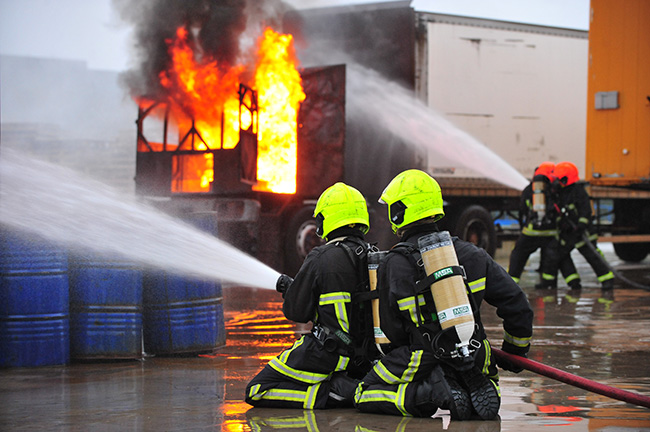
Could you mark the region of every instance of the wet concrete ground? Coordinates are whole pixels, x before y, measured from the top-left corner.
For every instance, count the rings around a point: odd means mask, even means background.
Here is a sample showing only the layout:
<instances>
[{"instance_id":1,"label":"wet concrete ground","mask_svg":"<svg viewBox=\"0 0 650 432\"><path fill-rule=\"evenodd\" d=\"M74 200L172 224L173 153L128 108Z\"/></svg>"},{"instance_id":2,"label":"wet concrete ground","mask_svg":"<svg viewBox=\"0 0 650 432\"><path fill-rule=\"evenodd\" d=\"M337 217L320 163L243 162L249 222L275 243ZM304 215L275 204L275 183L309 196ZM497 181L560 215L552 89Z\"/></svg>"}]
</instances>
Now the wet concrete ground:
<instances>
[{"instance_id":1,"label":"wet concrete ground","mask_svg":"<svg viewBox=\"0 0 650 432\"><path fill-rule=\"evenodd\" d=\"M549 429L567 431L629 431L650 430L650 410L586 391L527 371L517 374L501 372L502 403L499 421L451 422L446 411L439 411L433 419L419 419L363 414L351 410L309 411L297 410L253 409L242 401L245 385L266 362L295 340L297 332L305 331L308 327L295 325L282 318L281 297L275 291L227 286L224 290L228 336L227 345L211 354L186 358L147 358L143 361L75 364L66 367L18 368L0 370L0 430L5 431L200 431L268 431L273 430L312 431L513 431ZM583 290L574 292L561 284L557 290L536 291L536 255L532 259L522 280L522 285L535 311L535 332L530 357L545 364L607 385L650 396L650 292L627 287L618 280L614 292L601 291L590 268L579 255L574 257L583 279ZM601 246L611 264L628 279L650 285L650 257L639 264L623 263L615 257L610 244ZM496 347L500 345L502 331L497 318L489 306L482 313L489 336ZM508 244L496 257L506 267L509 250Z\"/></svg>"}]
</instances>

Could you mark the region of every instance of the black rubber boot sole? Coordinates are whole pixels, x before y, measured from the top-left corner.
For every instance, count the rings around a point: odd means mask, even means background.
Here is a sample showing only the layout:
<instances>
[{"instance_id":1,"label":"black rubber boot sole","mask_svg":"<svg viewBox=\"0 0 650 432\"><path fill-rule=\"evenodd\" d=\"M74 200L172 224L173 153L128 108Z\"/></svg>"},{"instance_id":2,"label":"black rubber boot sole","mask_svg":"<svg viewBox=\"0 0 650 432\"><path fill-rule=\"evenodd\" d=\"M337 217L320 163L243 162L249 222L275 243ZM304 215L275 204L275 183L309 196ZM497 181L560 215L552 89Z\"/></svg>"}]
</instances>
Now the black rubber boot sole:
<instances>
[{"instance_id":1,"label":"black rubber boot sole","mask_svg":"<svg viewBox=\"0 0 650 432\"><path fill-rule=\"evenodd\" d=\"M472 403L470 399L470 395L468 393L457 381L452 375L446 373L445 378L449 386L452 402L449 403L449 408L451 415L451 419L456 420L469 420L472 416Z\"/></svg>"},{"instance_id":2,"label":"black rubber boot sole","mask_svg":"<svg viewBox=\"0 0 650 432\"><path fill-rule=\"evenodd\" d=\"M494 384L475 367L470 370L461 374L464 383L468 391L473 409L480 419L485 420L490 420L495 419L498 415L500 404L500 398Z\"/></svg>"}]
</instances>

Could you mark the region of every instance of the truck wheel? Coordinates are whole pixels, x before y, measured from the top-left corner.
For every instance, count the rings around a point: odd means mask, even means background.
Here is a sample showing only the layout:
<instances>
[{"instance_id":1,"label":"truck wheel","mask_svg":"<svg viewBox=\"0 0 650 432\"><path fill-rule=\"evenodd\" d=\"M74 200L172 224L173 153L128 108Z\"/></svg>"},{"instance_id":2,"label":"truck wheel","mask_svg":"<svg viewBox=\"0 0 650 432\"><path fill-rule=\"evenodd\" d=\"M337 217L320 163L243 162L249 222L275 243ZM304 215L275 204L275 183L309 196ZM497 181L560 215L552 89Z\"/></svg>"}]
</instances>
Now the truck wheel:
<instances>
[{"instance_id":1,"label":"truck wheel","mask_svg":"<svg viewBox=\"0 0 650 432\"><path fill-rule=\"evenodd\" d=\"M303 262L306 256L313 248L325 243L316 233L317 225L313 216L314 207L303 207L296 212L291 218L287 226L285 242L285 273L292 276L296 274Z\"/></svg>"},{"instance_id":2,"label":"truck wheel","mask_svg":"<svg viewBox=\"0 0 650 432\"><path fill-rule=\"evenodd\" d=\"M648 243L613 243L615 254L622 260L630 262L639 262L645 259L648 254L648 251L650 247Z\"/></svg>"},{"instance_id":3,"label":"truck wheel","mask_svg":"<svg viewBox=\"0 0 650 432\"><path fill-rule=\"evenodd\" d=\"M459 238L472 243L486 250L493 257L496 250L496 230L490 213L483 207L479 205L472 205L463 210L460 215L456 224L455 233Z\"/></svg>"}]
</instances>

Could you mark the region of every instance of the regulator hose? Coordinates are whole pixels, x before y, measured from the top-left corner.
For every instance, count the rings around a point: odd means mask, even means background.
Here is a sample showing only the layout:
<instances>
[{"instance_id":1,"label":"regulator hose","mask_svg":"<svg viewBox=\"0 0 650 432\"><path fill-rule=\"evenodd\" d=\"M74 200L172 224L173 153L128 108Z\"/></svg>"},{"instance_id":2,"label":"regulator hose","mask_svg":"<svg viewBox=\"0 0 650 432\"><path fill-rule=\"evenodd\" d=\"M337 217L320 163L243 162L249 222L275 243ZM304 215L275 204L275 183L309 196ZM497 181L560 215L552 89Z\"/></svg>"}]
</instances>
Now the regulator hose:
<instances>
[{"instance_id":1,"label":"regulator hose","mask_svg":"<svg viewBox=\"0 0 650 432\"><path fill-rule=\"evenodd\" d=\"M498 358L504 359L515 365L536 373L565 383L586 390L615 399L643 407L650 408L650 397L609 386L548 366L530 359L510 354L496 348L492 348L494 355Z\"/></svg>"},{"instance_id":2,"label":"regulator hose","mask_svg":"<svg viewBox=\"0 0 650 432\"><path fill-rule=\"evenodd\" d=\"M602 260L612 273L619 279L625 283L631 286L636 288L650 291L650 286L639 283L632 281L625 277L619 272L612 267L602 256L601 254L594 245L589 239L587 235L583 232L583 237L582 239L587 247L591 249L595 253L601 256Z\"/></svg>"}]
</instances>

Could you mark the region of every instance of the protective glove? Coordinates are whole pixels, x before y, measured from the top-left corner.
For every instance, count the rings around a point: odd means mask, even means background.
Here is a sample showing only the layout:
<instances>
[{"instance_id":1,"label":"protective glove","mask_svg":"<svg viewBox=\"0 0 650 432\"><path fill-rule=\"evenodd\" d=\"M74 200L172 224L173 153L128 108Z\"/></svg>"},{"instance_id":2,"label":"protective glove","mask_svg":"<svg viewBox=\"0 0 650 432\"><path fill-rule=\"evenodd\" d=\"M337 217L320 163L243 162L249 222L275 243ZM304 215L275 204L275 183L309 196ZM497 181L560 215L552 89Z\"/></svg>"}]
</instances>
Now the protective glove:
<instances>
[{"instance_id":1,"label":"protective glove","mask_svg":"<svg viewBox=\"0 0 650 432\"><path fill-rule=\"evenodd\" d=\"M525 358L527 358L530 346L524 347L519 347L512 344L508 342L504 341L502 345L502 350L507 353ZM508 360L501 358L497 358L497 366L505 370L515 373L519 373L524 369L519 366L517 366Z\"/></svg>"},{"instance_id":2,"label":"protective glove","mask_svg":"<svg viewBox=\"0 0 650 432\"><path fill-rule=\"evenodd\" d=\"M293 278L285 274L281 274L276 283L276 290L282 294L283 298L287 290L292 283L293 282Z\"/></svg>"}]
</instances>

